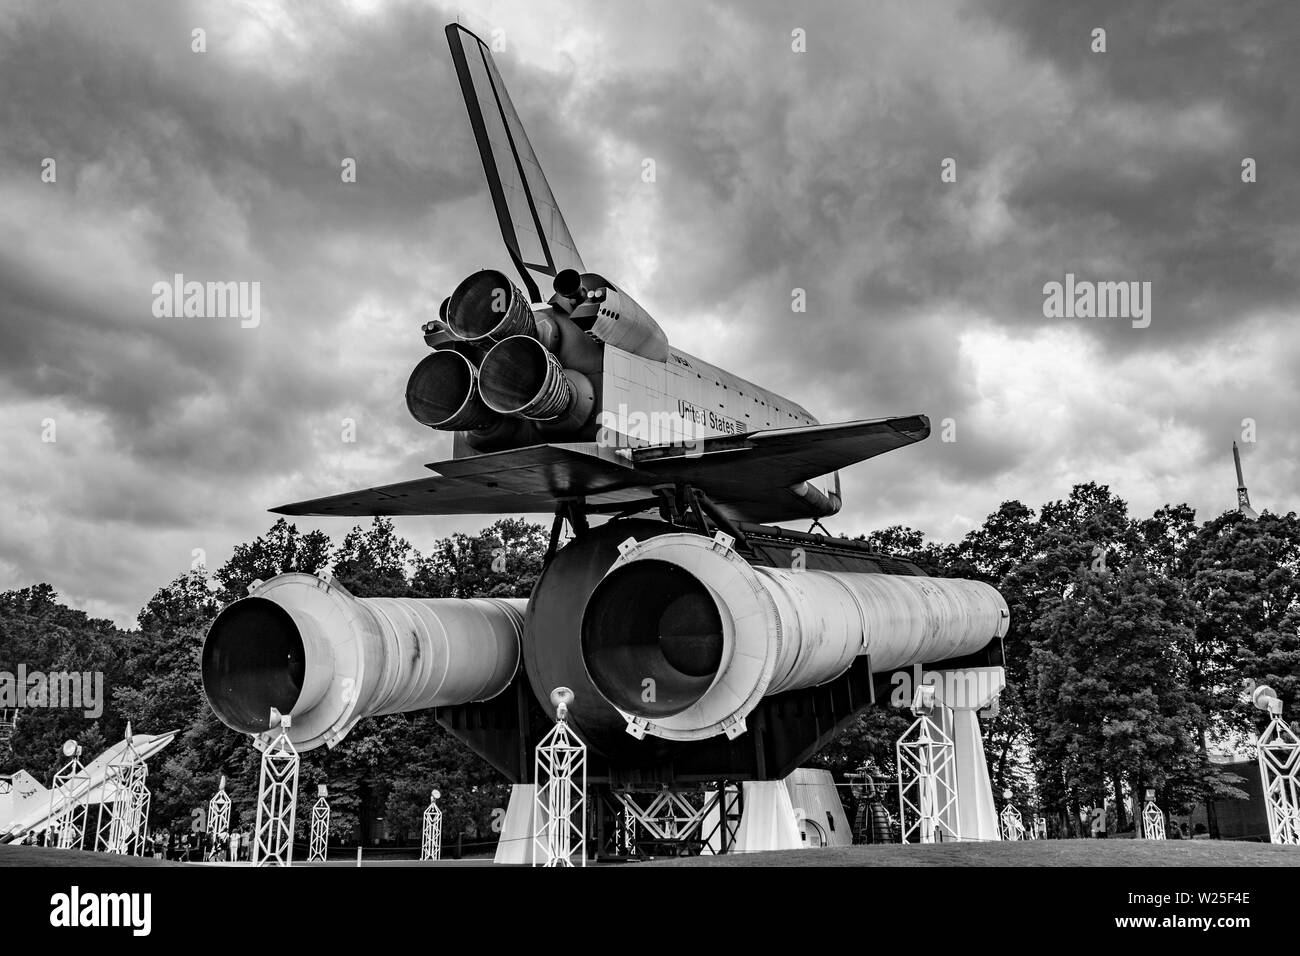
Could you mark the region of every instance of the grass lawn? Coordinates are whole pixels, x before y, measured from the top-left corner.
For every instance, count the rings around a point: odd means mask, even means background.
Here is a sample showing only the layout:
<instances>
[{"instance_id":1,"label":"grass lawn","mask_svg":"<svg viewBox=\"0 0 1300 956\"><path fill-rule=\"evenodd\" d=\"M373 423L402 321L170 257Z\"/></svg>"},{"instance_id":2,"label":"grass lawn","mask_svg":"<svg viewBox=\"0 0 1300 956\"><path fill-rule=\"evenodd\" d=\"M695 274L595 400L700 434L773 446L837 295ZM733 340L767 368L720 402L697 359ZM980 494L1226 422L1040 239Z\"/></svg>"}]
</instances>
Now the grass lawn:
<instances>
[{"instance_id":1,"label":"grass lawn","mask_svg":"<svg viewBox=\"0 0 1300 956\"><path fill-rule=\"evenodd\" d=\"M661 860L642 865L663 866L865 866L895 867L906 866L968 867L977 866L1042 866L1065 867L1109 866L1293 866L1300 866L1300 847L1229 841L1149 841L1128 839L1096 840L1091 839L915 845L856 846Z\"/></svg>"},{"instance_id":2,"label":"grass lawn","mask_svg":"<svg viewBox=\"0 0 1300 956\"><path fill-rule=\"evenodd\" d=\"M74 866L182 866L187 865L150 858L125 857L121 855L49 848L34 846L0 845L0 867L13 866L63 867Z\"/></svg>"},{"instance_id":3,"label":"grass lawn","mask_svg":"<svg viewBox=\"0 0 1300 956\"><path fill-rule=\"evenodd\" d=\"M628 866L695 867L811 866L908 867L1050 866L1056 867L1123 866L1193 867L1197 866L1270 867L1300 866L1300 847L1229 841L1147 841L1124 839L1116 840L1060 840L1007 843L956 843L902 846L859 846L683 858L664 858ZM0 867L135 866L186 866L191 864L79 851L0 845ZM491 866L491 856L480 856L459 861L444 860L439 863L422 863L415 860L366 860L363 866ZM356 866L350 859L331 859L327 866Z\"/></svg>"}]
</instances>

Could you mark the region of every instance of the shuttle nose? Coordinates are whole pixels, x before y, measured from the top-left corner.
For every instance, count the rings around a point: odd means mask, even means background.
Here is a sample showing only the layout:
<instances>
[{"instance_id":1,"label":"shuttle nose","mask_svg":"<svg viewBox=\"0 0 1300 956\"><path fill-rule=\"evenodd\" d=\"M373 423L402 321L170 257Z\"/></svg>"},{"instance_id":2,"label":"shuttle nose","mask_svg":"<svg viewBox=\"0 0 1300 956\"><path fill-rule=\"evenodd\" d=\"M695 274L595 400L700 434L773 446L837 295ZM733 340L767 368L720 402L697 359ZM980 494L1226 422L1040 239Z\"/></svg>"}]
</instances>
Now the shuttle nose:
<instances>
[{"instance_id":1,"label":"shuttle nose","mask_svg":"<svg viewBox=\"0 0 1300 956\"><path fill-rule=\"evenodd\" d=\"M585 664L595 686L610 703L624 711L649 719L668 717L688 709L711 688L724 658L725 642L723 624L716 602L707 588L691 573L666 562L649 560L635 562L611 572L593 591L582 621L582 645Z\"/></svg>"}]
</instances>

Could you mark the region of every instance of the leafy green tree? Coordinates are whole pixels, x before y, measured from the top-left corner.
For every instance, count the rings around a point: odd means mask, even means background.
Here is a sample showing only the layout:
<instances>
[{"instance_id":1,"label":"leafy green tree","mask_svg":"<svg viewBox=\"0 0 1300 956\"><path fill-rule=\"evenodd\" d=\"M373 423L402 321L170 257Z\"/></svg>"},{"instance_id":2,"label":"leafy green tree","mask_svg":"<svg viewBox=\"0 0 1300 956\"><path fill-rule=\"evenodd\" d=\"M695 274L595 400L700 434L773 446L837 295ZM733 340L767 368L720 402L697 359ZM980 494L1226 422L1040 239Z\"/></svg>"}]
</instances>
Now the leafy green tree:
<instances>
[{"instance_id":1,"label":"leafy green tree","mask_svg":"<svg viewBox=\"0 0 1300 956\"><path fill-rule=\"evenodd\" d=\"M357 526L350 530L334 557L333 572L335 580L359 597L403 597L409 594L408 568L413 559L413 549L409 543L398 535L391 518L375 517L368 529Z\"/></svg>"},{"instance_id":2,"label":"leafy green tree","mask_svg":"<svg viewBox=\"0 0 1300 956\"><path fill-rule=\"evenodd\" d=\"M540 525L512 518L498 520L478 535L455 534L438 541L428 554L418 561L413 578L413 591L423 597L528 597L540 574L548 542L548 532Z\"/></svg>"},{"instance_id":3,"label":"leafy green tree","mask_svg":"<svg viewBox=\"0 0 1300 956\"><path fill-rule=\"evenodd\" d=\"M132 721L135 732L161 733L169 730L182 732L196 722L207 708L201 685L200 667L203 639L219 608L204 571L192 569L158 590L137 616L140 631L127 633L123 679L112 695L115 711ZM160 763L151 766L149 779L155 816L170 818L186 813L196 804L193 774L172 772L169 768L178 767L175 742Z\"/></svg>"},{"instance_id":4,"label":"leafy green tree","mask_svg":"<svg viewBox=\"0 0 1300 956\"><path fill-rule=\"evenodd\" d=\"M1296 636L1292 622L1300 601L1300 524L1294 512L1279 516L1266 511L1255 521L1230 511L1207 523L1200 530L1192 546L1190 591L1198 606L1198 651L1204 659L1205 679L1213 707L1212 729L1221 733L1259 731L1265 718L1248 703L1241 691L1246 678L1271 685L1288 704L1295 700L1300 707L1300 671L1293 658Z\"/></svg>"},{"instance_id":5,"label":"leafy green tree","mask_svg":"<svg viewBox=\"0 0 1300 956\"><path fill-rule=\"evenodd\" d=\"M1103 801L1112 782L1119 805L1125 780L1134 792L1145 786L1160 788L1184 806L1195 789L1200 759L1196 730L1201 715L1187 689L1187 659L1179 652L1188 626L1180 621L1180 608L1171 608L1161 596L1158 579L1139 557L1120 568L1102 573L1085 568L1076 571L1065 594L1049 603L1033 627L1037 639L1031 657L1037 681L1034 716L1039 729L1036 741L1037 756L1047 770L1045 796L1060 807Z\"/></svg>"},{"instance_id":6,"label":"leafy green tree","mask_svg":"<svg viewBox=\"0 0 1300 956\"><path fill-rule=\"evenodd\" d=\"M0 594L0 670L16 677L21 666L29 673L75 672L90 677L92 691L101 680L103 714L87 716L85 706L33 707L21 710L16 730L0 757L0 770L25 769L47 784L50 776L66 759L60 751L64 740L77 739L89 755L99 752L92 749L122 738L126 724L110 705L113 693L123 682L124 635L110 621L92 618L61 603L50 584L41 584Z\"/></svg>"},{"instance_id":7,"label":"leafy green tree","mask_svg":"<svg viewBox=\"0 0 1300 956\"><path fill-rule=\"evenodd\" d=\"M237 545L227 562L215 574L223 587L219 597L223 606L245 596L249 585L255 580L267 580L277 575L290 572L315 573L328 564L331 548L330 538L321 531L302 533L285 519L279 518L265 536L260 536L251 543Z\"/></svg>"}]
</instances>

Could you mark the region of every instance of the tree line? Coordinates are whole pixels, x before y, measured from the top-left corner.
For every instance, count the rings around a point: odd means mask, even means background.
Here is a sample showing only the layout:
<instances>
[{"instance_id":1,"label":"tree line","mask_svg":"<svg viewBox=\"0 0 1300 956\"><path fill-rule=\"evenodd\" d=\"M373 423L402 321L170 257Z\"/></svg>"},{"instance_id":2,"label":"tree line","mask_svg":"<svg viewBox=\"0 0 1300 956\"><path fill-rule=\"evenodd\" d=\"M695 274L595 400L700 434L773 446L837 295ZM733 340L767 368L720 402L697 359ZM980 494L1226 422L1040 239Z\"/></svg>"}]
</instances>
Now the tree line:
<instances>
[{"instance_id":1,"label":"tree line","mask_svg":"<svg viewBox=\"0 0 1300 956\"><path fill-rule=\"evenodd\" d=\"M1300 662L1300 523L1294 513L1247 519L1233 510L1200 524L1188 505L1164 506L1148 518L1135 518L1108 488L1091 483L1076 485L1067 498L1032 509L1015 500L1004 503L958 543L937 543L902 525L858 536L879 551L913 560L933 574L981 579L999 588L1011 610L1011 624L1004 643L1007 684L995 716L984 723L986 753L996 793L1009 787L1016 803L1077 820L1078 808L1114 798L1121 814L1125 797L1152 786L1166 810L1183 811L1206 799L1245 796L1209 751L1249 739L1265 720L1247 701L1242 682L1269 683L1287 703L1296 701ZM220 607L244 595L252 581L291 571L314 573L328 566L338 582L360 597L527 597L540 573L548 539L547 528L518 519L500 519L476 535L452 534L420 552L398 534L390 519L352 528L338 545L321 531L303 532L283 518L253 541L240 544L216 572L194 567L160 588L139 612L136 629L124 630L63 605L48 583L0 593L0 670L103 671L107 699L102 717L90 724L78 709L26 710L7 748L0 748L0 773L24 768L46 782L60 763L62 740L76 737L91 756L122 736L128 718L137 732L177 731L177 740L150 767L154 828L187 829L225 774L237 819L250 824L255 812L258 758L247 737L222 726L203 700L199 667L203 636ZM350 842L362 835L363 807L383 818L390 838L418 841L421 815L433 786L441 790L445 839L490 840L491 813L508 801L508 782L435 722L428 712L363 719L340 747L302 755L299 824L303 828L319 782L329 786L334 838ZM842 774L867 762L892 773L894 742L911 715L882 705L868 710L815 762Z\"/></svg>"}]
</instances>

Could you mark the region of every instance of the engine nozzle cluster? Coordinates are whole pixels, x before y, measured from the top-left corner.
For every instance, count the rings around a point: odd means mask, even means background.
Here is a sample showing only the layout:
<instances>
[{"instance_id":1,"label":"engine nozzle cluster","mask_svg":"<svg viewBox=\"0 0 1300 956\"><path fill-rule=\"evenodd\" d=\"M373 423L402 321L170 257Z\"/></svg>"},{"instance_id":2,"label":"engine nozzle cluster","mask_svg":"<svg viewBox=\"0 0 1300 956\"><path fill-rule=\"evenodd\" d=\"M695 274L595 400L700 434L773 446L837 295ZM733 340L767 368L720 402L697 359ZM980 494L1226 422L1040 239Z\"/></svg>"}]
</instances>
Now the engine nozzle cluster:
<instances>
[{"instance_id":1,"label":"engine nozzle cluster","mask_svg":"<svg viewBox=\"0 0 1300 956\"><path fill-rule=\"evenodd\" d=\"M597 396L590 375L600 370L600 348L564 315L548 308L534 312L525 294L498 270L480 270L462 281L442 305L439 326L443 331L429 343L436 349L416 366L405 390L408 409L416 420L434 429L469 433L471 445L480 446L525 441L541 433L576 433L593 420Z\"/></svg>"}]
</instances>

